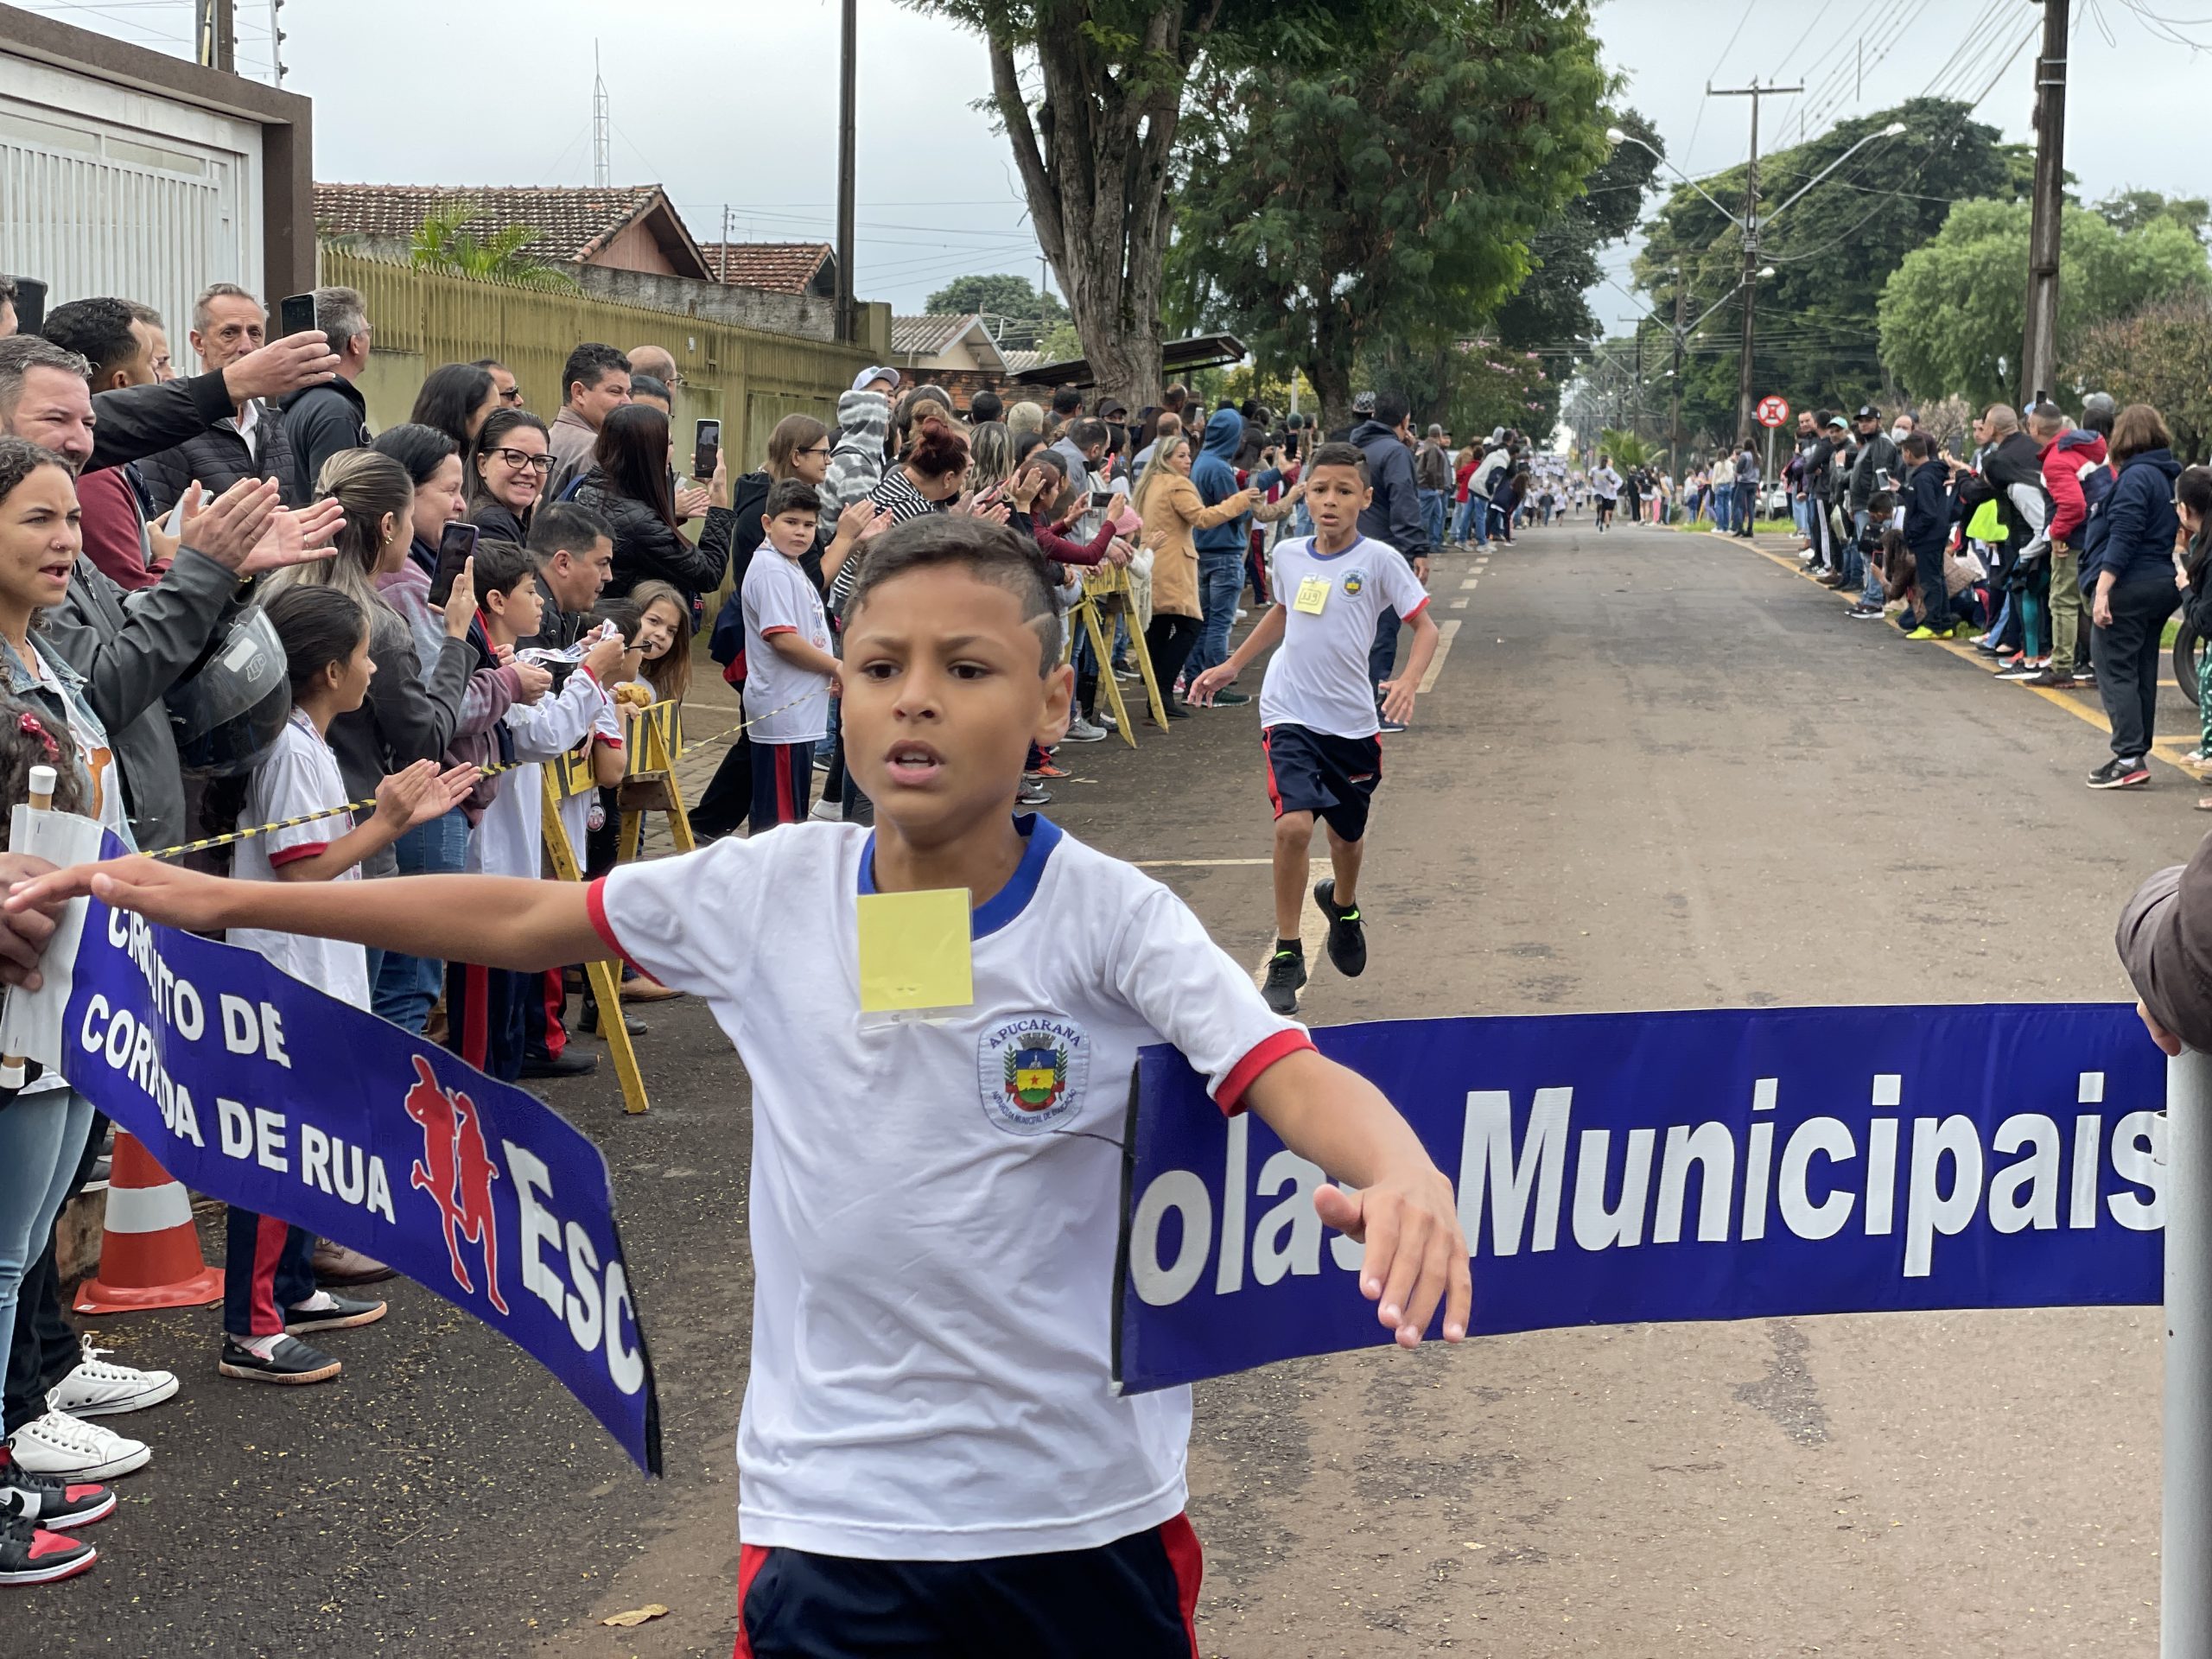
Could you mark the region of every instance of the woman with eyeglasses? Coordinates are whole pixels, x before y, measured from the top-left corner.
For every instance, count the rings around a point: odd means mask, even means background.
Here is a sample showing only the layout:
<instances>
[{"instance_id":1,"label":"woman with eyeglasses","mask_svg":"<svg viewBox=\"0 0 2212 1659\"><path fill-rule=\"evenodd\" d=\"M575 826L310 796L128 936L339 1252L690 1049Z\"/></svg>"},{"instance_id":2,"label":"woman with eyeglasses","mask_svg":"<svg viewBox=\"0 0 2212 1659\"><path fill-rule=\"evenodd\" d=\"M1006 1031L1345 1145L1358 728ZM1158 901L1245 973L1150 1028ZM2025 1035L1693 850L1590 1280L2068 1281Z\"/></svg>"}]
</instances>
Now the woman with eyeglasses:
<instances>
[{"instance_id":1,"label":"woman with eyeglasses","mask_svg":"<svg viewBox=\"0 0 2212 1659\"><path fill-rule=\"evenodd\" d=\"M516 408L499 408L487 416L464 464L467 497L467 518L489 537L525 543L531 519L553 466L545 423L532 413Z\"/></svg>"},{"instance_id":2,"label":"woman with eyeglasses","mask_svg":"<svg viewBox=\"0 0 2212 1659\"><path fill-rule=\"evenodd\" d=\"M819 490L827 475L833 446L827 425L813 416L794 414L781 420L769 435L766 469L739 476L733 490L727 474L727 448L717 464L701 547L706 551L727 550L734 586L716 622L709 645L742 638L741 592L746 570L763 537L761 510L771 486L785 479L797 479ZM728 833L749 816L752 779L749 745L741 732L719 765L715 778L690 815L695 836L702 839ZM879 515L874 504L862 497L837 515L835 534L825 537L818 528L814 546L798 560L802 569L820 593L838 575ZM734 664L734 652L723 665Z\"/></svg>"}]
</instances>

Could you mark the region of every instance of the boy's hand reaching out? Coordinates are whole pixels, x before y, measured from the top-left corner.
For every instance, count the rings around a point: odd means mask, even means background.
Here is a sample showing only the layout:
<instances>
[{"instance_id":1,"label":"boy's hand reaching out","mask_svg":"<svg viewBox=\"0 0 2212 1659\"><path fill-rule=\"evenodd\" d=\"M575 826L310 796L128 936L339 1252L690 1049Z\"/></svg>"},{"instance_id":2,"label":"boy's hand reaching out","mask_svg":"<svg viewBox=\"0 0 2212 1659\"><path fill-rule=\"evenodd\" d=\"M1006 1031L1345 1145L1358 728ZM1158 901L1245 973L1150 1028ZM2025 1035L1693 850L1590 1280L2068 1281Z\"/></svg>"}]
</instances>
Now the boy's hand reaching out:
<instances>
[{"instance_id":1,"label":"boy's hand reaching out","mask_svg":"<svg viewBox=\"0 0 2212 1659\"><path fill-rule=\"evenodd\" d=\"M1325 1182L1313 1190L1314 1208L1324 1224L1366 1245L1360 1276L1363 1294L1378 1303L1377 1318L1402 1346L1417 1346L1441 1301L1444 1306L1443 1338L1449 1343L1462 1340L1467 1330L1471 1309L1471 1280L1468 1253L1448 1180L1427 1164L1355 1192Z\"/></svg>"},{"instance_id":2,"label":"boy's hand reaching out","mask_svg":"<svg viewBox=\"0 0 2212 1659\"><path fill-rule=\"evenodd\" d=\"M1408 677L1382 683L1378 688L1383 695L1382 708L1385 718L1401 724L1409 723L1414 709L1417 693L1415 683Z\"/></svg>"}]
</instances>

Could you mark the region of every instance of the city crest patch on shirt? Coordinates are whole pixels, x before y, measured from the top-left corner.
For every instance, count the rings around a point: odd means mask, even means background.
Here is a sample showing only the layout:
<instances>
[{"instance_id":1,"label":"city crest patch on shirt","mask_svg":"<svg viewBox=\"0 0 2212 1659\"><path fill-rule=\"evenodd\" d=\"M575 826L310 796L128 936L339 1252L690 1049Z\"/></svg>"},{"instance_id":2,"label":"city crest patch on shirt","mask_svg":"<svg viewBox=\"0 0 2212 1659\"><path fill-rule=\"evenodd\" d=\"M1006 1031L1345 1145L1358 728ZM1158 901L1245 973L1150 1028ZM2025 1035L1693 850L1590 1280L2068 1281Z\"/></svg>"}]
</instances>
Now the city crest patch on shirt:
<instances>
[{"instance_id":1,"label":"city crest patch on shirt","mask_svg":"<svg viewBox=\"0 0 2212 1659\"><path fill-rule=\"evenodd\" d=\"M1080 1111L1087 1089L1090 1045L1082 1027L1063 1018L1038 1013L997 1023L985 1030L979 1041L979 1085L987 1116L1001 1129L1020 1135L1041 1134L1067 1122Z\"/></svg>"},{"instance_id":2,"label":"city crest patch on shirt","mask_svg":"<svg viewBox=\"0 0 2212 1659\"><path fill-rule=\"evenodd\" d=\"M1356 595L1361 591L1364 582L1365 573L1362 570L1355 570L1346 574L1344 579L1343 589L1347 595Z\"/></svg>"}]
</instances>

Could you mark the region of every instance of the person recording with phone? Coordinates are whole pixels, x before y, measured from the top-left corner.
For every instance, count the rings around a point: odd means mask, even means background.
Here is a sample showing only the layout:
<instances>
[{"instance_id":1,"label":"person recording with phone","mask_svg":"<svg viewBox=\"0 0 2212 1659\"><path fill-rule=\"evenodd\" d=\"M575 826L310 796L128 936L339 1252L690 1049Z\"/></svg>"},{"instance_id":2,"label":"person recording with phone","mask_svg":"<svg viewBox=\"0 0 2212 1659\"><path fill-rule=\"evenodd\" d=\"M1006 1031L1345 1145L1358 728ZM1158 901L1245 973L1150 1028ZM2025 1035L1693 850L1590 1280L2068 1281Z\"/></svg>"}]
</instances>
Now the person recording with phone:
<instances>
[{"instance_id":1,"label":"person recording with phone","mask_svg":"<svg viewBox=\"0 0 2212 1659\"><path fill-rule=\"evenodd\" d=\"M669 478L670 429L667 415L648 404L626 404L613 410L601 424L591 463L574 499L604 517L613 531L614 563L604 597L623 597L641 581L658 578L684 593L696 619L701 594L719 584L725 569L726 558L709 545L696 546L679 531L675 494ZM712 508L710 493L701 510Z\"/></svg>"}]
</instances>

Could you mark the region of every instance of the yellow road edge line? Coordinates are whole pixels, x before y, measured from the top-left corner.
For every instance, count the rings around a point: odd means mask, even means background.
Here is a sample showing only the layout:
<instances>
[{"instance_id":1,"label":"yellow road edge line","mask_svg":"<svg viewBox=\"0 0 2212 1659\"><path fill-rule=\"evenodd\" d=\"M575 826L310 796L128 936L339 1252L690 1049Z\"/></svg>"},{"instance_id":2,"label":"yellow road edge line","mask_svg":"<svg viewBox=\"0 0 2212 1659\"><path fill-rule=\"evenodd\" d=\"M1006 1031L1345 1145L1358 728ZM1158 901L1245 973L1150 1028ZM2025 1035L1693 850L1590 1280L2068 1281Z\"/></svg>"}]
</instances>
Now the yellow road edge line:
<instances>
[{"instance_id":1,"label":"yellow road edge line","mask_svg":"<svg viewBox=\"0 0 2212 1659\"><path fill-rule=\"evenodd\" d=\"M2021 682L2000 682L2033 693L2110 736L2110 724L2102 711L2051 688L2031 685ZM1754 545L1751 550L1789 573L1819 587L1818 580L1800 568L1798 562ZM1952 639L1916 642L1934 645L1980 669L1982 656L1971 646ZM2149 753L2200 782L2197 773L2177 757L2159 752L2158 743L2186 743L2187 738L2154 738ZM1984 670L1985 677L1993 677Z\"/></svg>"}]
</instances>

